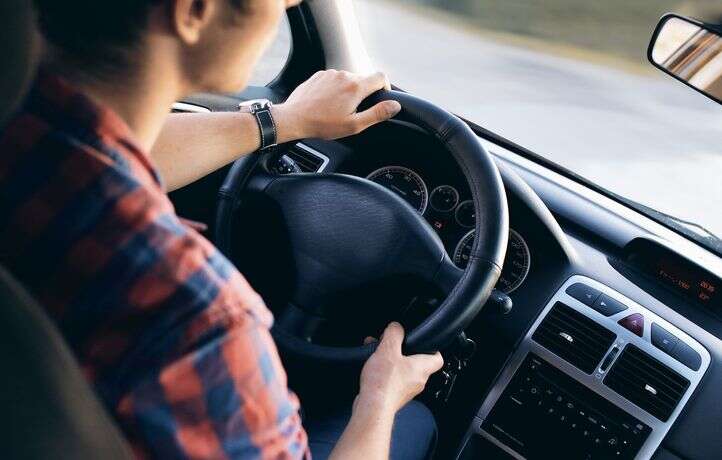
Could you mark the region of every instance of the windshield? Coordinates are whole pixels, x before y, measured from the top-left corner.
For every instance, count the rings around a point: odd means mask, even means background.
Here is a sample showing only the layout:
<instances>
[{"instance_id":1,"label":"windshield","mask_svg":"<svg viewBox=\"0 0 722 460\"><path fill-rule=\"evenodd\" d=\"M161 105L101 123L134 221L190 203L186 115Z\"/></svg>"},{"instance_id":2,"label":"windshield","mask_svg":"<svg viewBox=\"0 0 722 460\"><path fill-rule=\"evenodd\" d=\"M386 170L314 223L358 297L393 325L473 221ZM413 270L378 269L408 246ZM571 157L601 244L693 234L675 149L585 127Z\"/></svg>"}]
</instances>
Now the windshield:
<instances>
[{"instance_id":1,"label":"windshield","mask_svg":"<svg viewBox=\"0 0 722 460\"><path fill-rule=\"evenodd\" d=\"M371 59L399 86L431 100L621 196L644 205L657 218L678 217L676 229L710 239L709 233L722 235L722 107L653 68L645 59L648 43L659 17L669 10L717 23L722 19L722 4L717 0L609 0L601 1L551 0L355 0L357 15Z\"/></svg>"}]
</instances>

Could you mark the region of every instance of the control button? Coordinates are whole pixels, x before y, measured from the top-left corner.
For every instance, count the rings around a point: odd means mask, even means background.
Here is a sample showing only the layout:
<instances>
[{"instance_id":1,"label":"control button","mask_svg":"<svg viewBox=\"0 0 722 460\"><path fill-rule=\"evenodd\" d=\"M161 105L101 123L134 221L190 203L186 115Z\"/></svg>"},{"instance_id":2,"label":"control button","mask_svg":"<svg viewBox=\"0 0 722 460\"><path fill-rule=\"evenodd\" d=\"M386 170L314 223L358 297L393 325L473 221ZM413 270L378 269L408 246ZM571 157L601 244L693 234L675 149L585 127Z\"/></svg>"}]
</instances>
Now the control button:
<instances>
[{"instance_id":1,"label":"control button","mask_svg":"<svg viewBox=\"0 0 722 460\"><path fill-rule=\"evenodd\" d=\"M655 323L652 323L651 328L651 340L653 345L658 348L669 354L671 354L675 347L679 339L671 333Z\"/></svg>"},{"instance_id":2,"label":"control button","mask_svg":"<svg viewBox=\"0 0 722 460\"><path fill-rule=\"evenodd\" d=\"M628 307L622 303L604 294L601 294L591 307L596 310L600 313L606 316L611 316L623 311L627 309Z\"/></svg>"},{"instance_id":3,"label":"control button","mask_svg":"<svg viewBox=\"0 0 722 460\"><path fill-rule=\"evenodd\" d=\"M633 333L641 337L643 336L644 321L644 317L638 313L634 313L618 321L621 326Z\"/></svg>"},{"instance_id":4,"label":"control button","mask_svg":"<svg viewBox=\"0 0 722 460\"><path fill-rule=\"evenodd\" d=\"M681 341L678 341L671 354L673 357L686 366L695 371L699 370L701 363L701 357L698 353L685 343Z\"/></svg>"},{"instance_id":5,"label":"control button","mask_svg":"<svg viewBox=\"0 0 722 460\"><path fill-rule=\"evenodd\" d=\"M600 294L600 291L581 283L576 283L566 288L566 293L572 297L591 307L593 306Z\"/></svg>"}]
</instances>

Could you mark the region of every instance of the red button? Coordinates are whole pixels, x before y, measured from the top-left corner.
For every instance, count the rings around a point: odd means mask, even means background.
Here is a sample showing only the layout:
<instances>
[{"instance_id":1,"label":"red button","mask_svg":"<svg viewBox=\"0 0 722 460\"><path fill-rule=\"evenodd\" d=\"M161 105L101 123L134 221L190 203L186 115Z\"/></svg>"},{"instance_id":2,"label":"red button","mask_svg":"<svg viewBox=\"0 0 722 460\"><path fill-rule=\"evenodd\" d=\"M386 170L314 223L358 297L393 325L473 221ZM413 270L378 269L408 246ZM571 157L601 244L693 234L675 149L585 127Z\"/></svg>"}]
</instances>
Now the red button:
<instances>
[{"instance_id":1,"label":"red button","mask_svg":"<svg viewBox=\"0 0 722 460\"><path fill-rule=\"evenodd\" d=\"M638 313L634 313L618 321L618 325L619 324L631 332L641 337L643 336L644 321L644 317Z\"/></svg>"}]
</instances>

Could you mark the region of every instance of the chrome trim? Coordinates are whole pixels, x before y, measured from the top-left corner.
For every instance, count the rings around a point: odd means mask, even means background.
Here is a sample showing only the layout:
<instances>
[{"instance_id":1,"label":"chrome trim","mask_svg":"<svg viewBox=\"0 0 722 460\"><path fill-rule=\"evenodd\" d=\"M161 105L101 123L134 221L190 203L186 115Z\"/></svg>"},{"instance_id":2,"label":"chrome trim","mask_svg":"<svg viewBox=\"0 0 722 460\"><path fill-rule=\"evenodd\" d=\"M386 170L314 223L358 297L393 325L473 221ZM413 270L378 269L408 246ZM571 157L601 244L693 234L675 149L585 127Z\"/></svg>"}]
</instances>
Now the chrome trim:
<instances>
[{"instance_id":1,"label":"chrome trim","mask_svg":"<svg viewBox=\"0 0 722 460\"><path fill-rule=\"evenodd\" d=\"M172 104L172 110L176 110L180 112L191 113L210 113L211 110L205 107L199 105L182 102L176 102Z\"/></svg>"},{"instance_id":2,"label":"chrome trim","mask_svg":"<svg viewBox=\"0 0 722 460\"><path fill-rule=\"evenodd\" d=\"M252 113L252 112L256 104L260 108L273 106L273 103L269 99L265 98L261 98L257 99L253 99L244 101L238 104L238 110L243 113Z\"/></svg>"},{"instance_id":3,"label":"chrome trim","mask_svg":"<svg viewBox=\"0 0 722 460\"><path fill-rule=\"evenodd\" d=\"M465 245L469 237L474 236L475 232L474 228L463 235L461 239L457 243L454 249L452 256L452 262L460 269L456 261L457 256L462 248L464 243Z\"/></svg>"},{"instance_id":4,"label":"chrome trim","mask_svg":"<svg viewBox=\"0 0 722 460\"><path fill-rule=\"evenodd\" d=\"M320 173L324 171L330 161L329 157L322 153L298 141L294 146L299 148L319 158L323 161L321 165L315 173Z\"/></svg>"},{"instance_id":5,"label":"chrome trim","mask_svg":"<svg viewBox=\"0 0 722 460\"><path fill-rule=\"evenodd\" d=\"M481 425L490 412L519 367L530 352L534 353L569 376L649 426L652 430L635 459L649 459L654 453L688 401L704 375L711 362L710 354L704 347L687 334L654 313L603 284L579 275L574 275L568 279L547 304L542 312L525 336L519 347L514 353L498 378L479 410L472 426L467 434L467 438L475 433L488 439L498 445L503 443L487 432L481 429ZM610 348L615 346L620 349L617 359L625 345L634 344L689 380L690 385L667 422L663 422L637 406L617 393L602 382L604 372L597 368L590 376L532 340L532 335L554 305L558 300L616 333L617 338ZM693 371L651 344L651 325L652 321L659 324L699 353L702 358L702 365L698 371ZM577 282L582 282L627 305L629 309L607 317L565 293L566 288ZM616 322L632 313L642 313L645 317L643 336L639 337ZM504 450L514 450L507 445ZM523 458L515 452L515 458Z\"/></svg>"},{"instance_id":6,"label":"chrome trim","mask_svg":"<svg viewBox=\"0 0 722 460\"><path fill-rule=\"evenodd\" d=\"M461 223L458 217L458 213L462 206L466 204L467 203L471 203L472 207L474 205L472 200L466 200L459 203L454 211L454 218L457 224L463 228L470 228L475 226L473 224L471 227Z\"/></svg>"},{"instance_id":7,"label":"chrome trim","mask_svg":"<svg viewBox=\"0 0 722 460\"><path fill-rule=\"evenodd\" d=\"M455 211L455 209L459 204L460 195L458 191L454 186L443 184L436 187L430 192L429 199L429 204L431 208L438 212L442 212L442 213ZM445 187L449 188L453 191L456 197L454 205L450 209L446 210L440 210L433 206L431 198L438 190Z\"/></svg>"},{"instance_id":8,"label":"chrome trim","mask_svg":"<svg viewBox=\"0 0 722 460\"><path fill-rule=\"evenodd\" d=\"M417 211L422 215L425 213L428 206L429 200L429 194L427 185L419 173L409 168L401 166L393 165L388 165L377 169L368 174L365 178L369 180L372 176L385 169L395 169L405 171L417 177L421 183L424 193L424 198L422 202L422 209Z\"/></svg>"},{"instance_id":9,"label":"chrome trim","mask_svg":"<svg viewBox=\"0 0 722 460\"><path fill-rule=\"evenodd\" d=\"M521 234L512 228L510 228L509 230L510 241L512 237L516 237L522 244L527 255L528 264L523 274L515 286L511 289L507 291L503 291L506 295L510 294L519 288L527 278L530 271L532 260L531 252L529 248L528 244ZM475 229L472 229L462 236L455 247L452 256L452 261L456 266L456 257L462 247L462 243L465 243L467 238L475 233ZM505 258L505 264L506 262L506 256Z\"/></svg>"},{"instance_id":10,"label":"chrome trim","mask_svg":"<svg viewBox=\"0 0 722 460\"><path fill-rule=\"evenodd\" d=\"M524 272L523 276L521 276L517 284L511 289L507 292L505 291L506 294L510 294L519 288L526 280L529 274L532 262L532 256L531 251L528 244L522 235L518 232L512 228L510 228L510 241L512 236L517 237L522 244L527 255L528 263ZM502 269L503 272L503 266Z\"/></svg>"}]
</instances>

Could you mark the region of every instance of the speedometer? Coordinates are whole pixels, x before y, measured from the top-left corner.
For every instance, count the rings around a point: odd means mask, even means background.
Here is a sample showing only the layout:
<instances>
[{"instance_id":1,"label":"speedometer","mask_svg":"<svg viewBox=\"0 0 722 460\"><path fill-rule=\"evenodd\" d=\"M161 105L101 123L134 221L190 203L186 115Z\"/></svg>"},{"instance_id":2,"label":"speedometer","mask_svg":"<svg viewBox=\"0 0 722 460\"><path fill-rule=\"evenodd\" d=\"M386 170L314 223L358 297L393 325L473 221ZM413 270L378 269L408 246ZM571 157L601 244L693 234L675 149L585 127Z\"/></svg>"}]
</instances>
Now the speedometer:
<instances>
[{"instance_id":1,"label":"speedometer","mask_svg":"<svg viewBox=\"0 0 722 460\"><path fill-rule=\"evenodd\" d=\"M530 267L531 255L527 244L521 235L514 230L510 229L508 245L503 268L496 287L508 295L519 287L527 277ZM468 264L471 251L474 241L475 231L473 230L463 236L456 247L453 257L453 262L460 268L464 269Z\"/></svg>"},{"instance_id":2,"label":"speedometer","mask_svg":"<svg viewBox=\"0 0 722 460\"><path fill-rule=\"evenodd\" d=\"M399 166L387 166L374 171L367 176L368 179L385 187L399 195L420 213L423 214L427 208L428 200L428 193L426 184L418 174L410 169Z\"/></svg>"}]
</instances>

